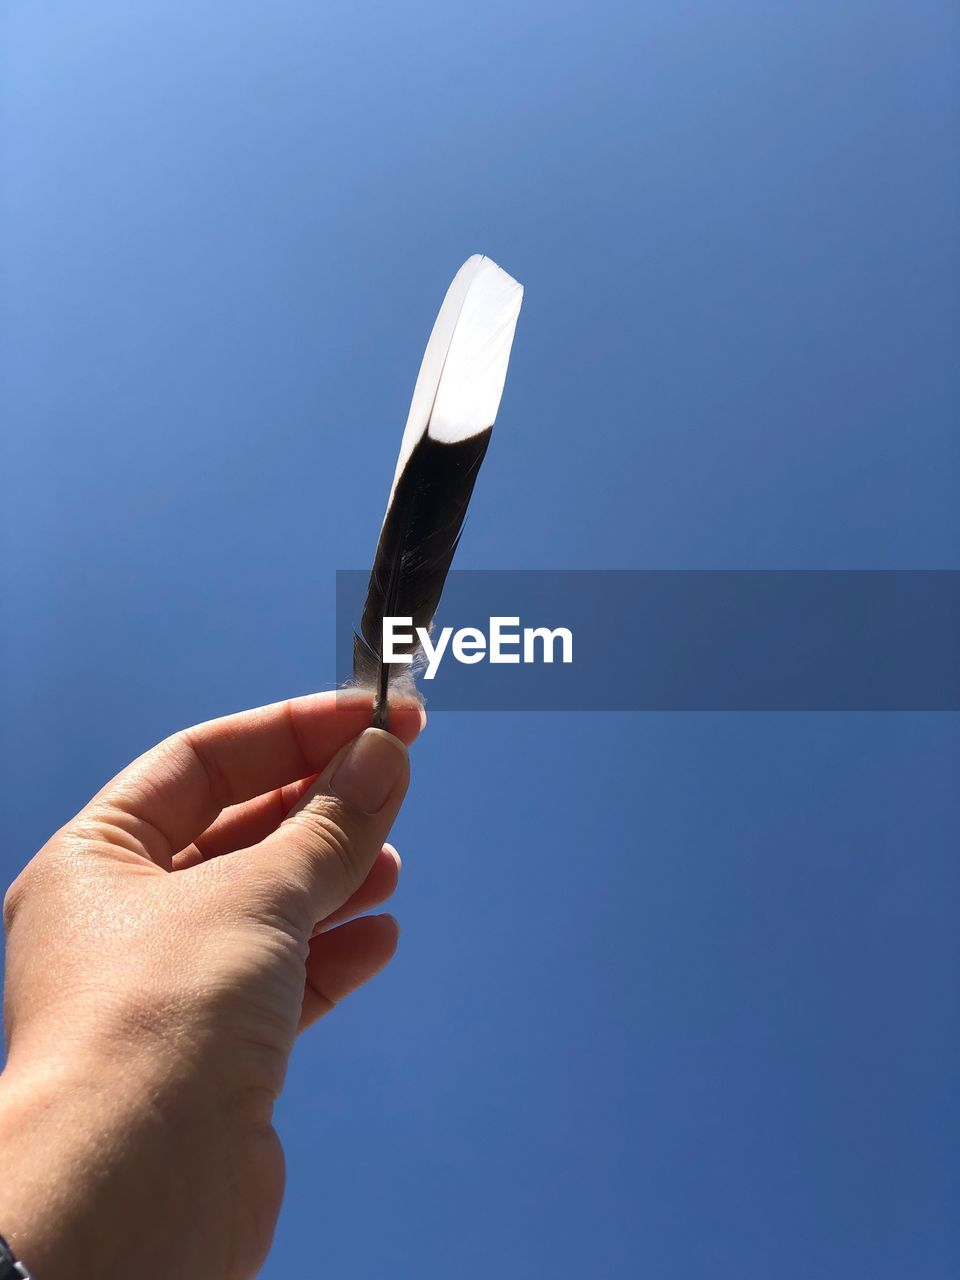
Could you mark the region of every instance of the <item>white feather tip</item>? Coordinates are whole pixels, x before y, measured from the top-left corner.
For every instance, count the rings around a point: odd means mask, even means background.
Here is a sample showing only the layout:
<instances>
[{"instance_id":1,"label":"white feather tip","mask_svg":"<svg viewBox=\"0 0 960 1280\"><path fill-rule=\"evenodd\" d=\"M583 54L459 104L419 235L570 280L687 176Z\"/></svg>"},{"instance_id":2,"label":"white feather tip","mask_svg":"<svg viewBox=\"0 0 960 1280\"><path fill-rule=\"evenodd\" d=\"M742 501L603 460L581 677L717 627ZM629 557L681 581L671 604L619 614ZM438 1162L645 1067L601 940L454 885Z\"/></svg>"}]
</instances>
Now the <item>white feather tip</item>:
<instances>
[{"instance_id":1,"label":"white feather tip","mask_svg":"<svg viewBox=\"0 0 960 1280\"><path fill-rule=\"evenodd\" d=\"M493 426L500 403L524 288L489 258L474 254L461 266L449 288L434 325L420 369L403 438L397 475L413 447L425 432L438 441L452 443L467 438Z\"/></svg>"}]
</instances>

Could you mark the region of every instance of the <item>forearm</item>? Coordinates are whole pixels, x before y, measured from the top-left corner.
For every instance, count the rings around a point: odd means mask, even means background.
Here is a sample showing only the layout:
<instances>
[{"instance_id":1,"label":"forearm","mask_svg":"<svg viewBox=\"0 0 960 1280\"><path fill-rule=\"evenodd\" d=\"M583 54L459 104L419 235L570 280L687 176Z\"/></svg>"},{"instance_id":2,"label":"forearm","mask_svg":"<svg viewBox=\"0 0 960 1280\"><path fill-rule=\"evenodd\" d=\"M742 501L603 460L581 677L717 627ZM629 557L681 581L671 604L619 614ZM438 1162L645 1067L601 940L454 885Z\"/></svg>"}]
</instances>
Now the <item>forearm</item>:
<instances>
[{"instance_id":1,"label":"forearm","mask_svg":"<svg viewBox=\"0 0 960 1280\"><path fill-rule=\"evenodd\" d=\"M0 1183L0 1229L18 1258L41 1280L58 1280L72 1275L78 1280L94 1280L96 1252L91 1252L91 1221L84 1200L106 1180L104 1166L111 1161L100 1099L86 1081L74 1079L66 1069L33 1071L29 1076L8 1070L0 1078L0 1157L3 1173Z\"/></svg>"},{"instance_id":2,"label":"forearm","mask_svg":"<svg viewBox=\"0 0 960 1280\"><path fill-rule=\"evenodd\" d=\"M29 1072L6 1070L0 1078L0 1232L38 1280L118 1280L122 1277L159 1274L165 1261L174 1274L183 1255L184 1241L171 1238L170 1225L182 1225L190 1207L180 1203L184 1189L176 1173L188 1158L195 1174L198 1151L182 1139L193 1128L189 1110L199 1104L184 1090L177 1099L106 1058L84 1069L62 1065L30 1068ZM209 1108L203 1122L209 1131Z\"/></svg>"}]
</instances>

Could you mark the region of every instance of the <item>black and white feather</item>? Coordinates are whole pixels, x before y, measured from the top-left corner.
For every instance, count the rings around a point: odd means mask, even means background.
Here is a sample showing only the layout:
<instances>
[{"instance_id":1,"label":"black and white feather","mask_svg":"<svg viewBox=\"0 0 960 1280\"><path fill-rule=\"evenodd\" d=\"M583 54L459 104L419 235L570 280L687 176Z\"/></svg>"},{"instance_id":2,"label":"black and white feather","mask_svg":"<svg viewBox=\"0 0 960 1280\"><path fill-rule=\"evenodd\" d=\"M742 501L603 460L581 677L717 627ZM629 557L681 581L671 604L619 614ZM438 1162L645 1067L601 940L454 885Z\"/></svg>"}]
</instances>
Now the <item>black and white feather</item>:
<instances>
[{"instance_id":1,"label":"black and white feather","mask_svg":"<svg viewBox=\"0 0 960 1280\"><path fill-rule=\"evenodd\" d=\"M415 627L430 628L462 530L467 508L499 407L523 292L522 286L488 258L475 254L461 267L448 290L429 339L416 384L354 648L354 680L359 686L375 689L373 724L385 728L389 684L411 668L405 664L389 664L382 661L382 625L384 617L411 617Z\"/></svg>"}]
</instances>

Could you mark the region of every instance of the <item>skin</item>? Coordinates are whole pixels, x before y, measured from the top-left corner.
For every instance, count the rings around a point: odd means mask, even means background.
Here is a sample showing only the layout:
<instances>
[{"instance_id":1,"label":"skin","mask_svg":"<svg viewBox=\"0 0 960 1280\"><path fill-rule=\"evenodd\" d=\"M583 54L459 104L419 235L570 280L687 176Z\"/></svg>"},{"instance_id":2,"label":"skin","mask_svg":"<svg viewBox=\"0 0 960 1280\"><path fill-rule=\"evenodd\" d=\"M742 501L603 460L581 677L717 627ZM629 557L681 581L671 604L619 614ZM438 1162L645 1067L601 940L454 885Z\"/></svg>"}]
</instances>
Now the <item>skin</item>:
<instances>
[{"instance_id":1,"label":"skin","mask_svg":"<svg viewBox=\"0 0 960 1280\"><path fill-rule=\"evenodd\" d=\"M4 1010L9 1059L0 1080L0 1231L38 1280L168 1280L245 1280L256 1275L270 1246L283 1192L283 1155L271 1118L296 1036L383 968L394 953L399 930L390 915L358 916L387 899L397 884L399 858L385 840L410 778L406 747L423 727L422 711L414 703L392 705L388 733L371 729L368 694L311 696L215 720L173 736L137 760L110 783L33 858L6 895L7 969ZM359 735L362 748L344 763Z\"/></svg>"}]
</instances>

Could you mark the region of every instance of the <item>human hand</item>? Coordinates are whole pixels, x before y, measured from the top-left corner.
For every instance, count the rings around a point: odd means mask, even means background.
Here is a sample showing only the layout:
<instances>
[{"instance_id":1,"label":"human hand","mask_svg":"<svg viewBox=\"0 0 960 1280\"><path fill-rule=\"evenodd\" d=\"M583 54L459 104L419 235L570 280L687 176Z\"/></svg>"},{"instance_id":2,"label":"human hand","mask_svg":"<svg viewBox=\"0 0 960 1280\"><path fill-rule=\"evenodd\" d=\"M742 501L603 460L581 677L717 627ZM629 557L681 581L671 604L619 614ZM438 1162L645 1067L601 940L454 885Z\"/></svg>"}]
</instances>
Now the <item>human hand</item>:
<instances>
[{"instance_id":1,"label":"human hand","mask_svg":"<svg viewBox=\"0 0 960 1280\"><path fill-rule=\"evenodd\" d=\"M371 729L369 694L310 696L209 722L169 738L129 766L48 842L15 882L6 899L7 971L4 1009L9 1061L0 1079L0 1230L38 1280L167 1280L246 1280L256 1274L270 1245L282 1195L284 1158L270 1118L296 1034L386 965L395 950L398 929L390 916L352 918L389 897L396 883L400 860L384 841L406 791L409 773L406 748L423 725L419 706L404 702L391 707L390 734Z\"/></svg>"}]
</instances>

